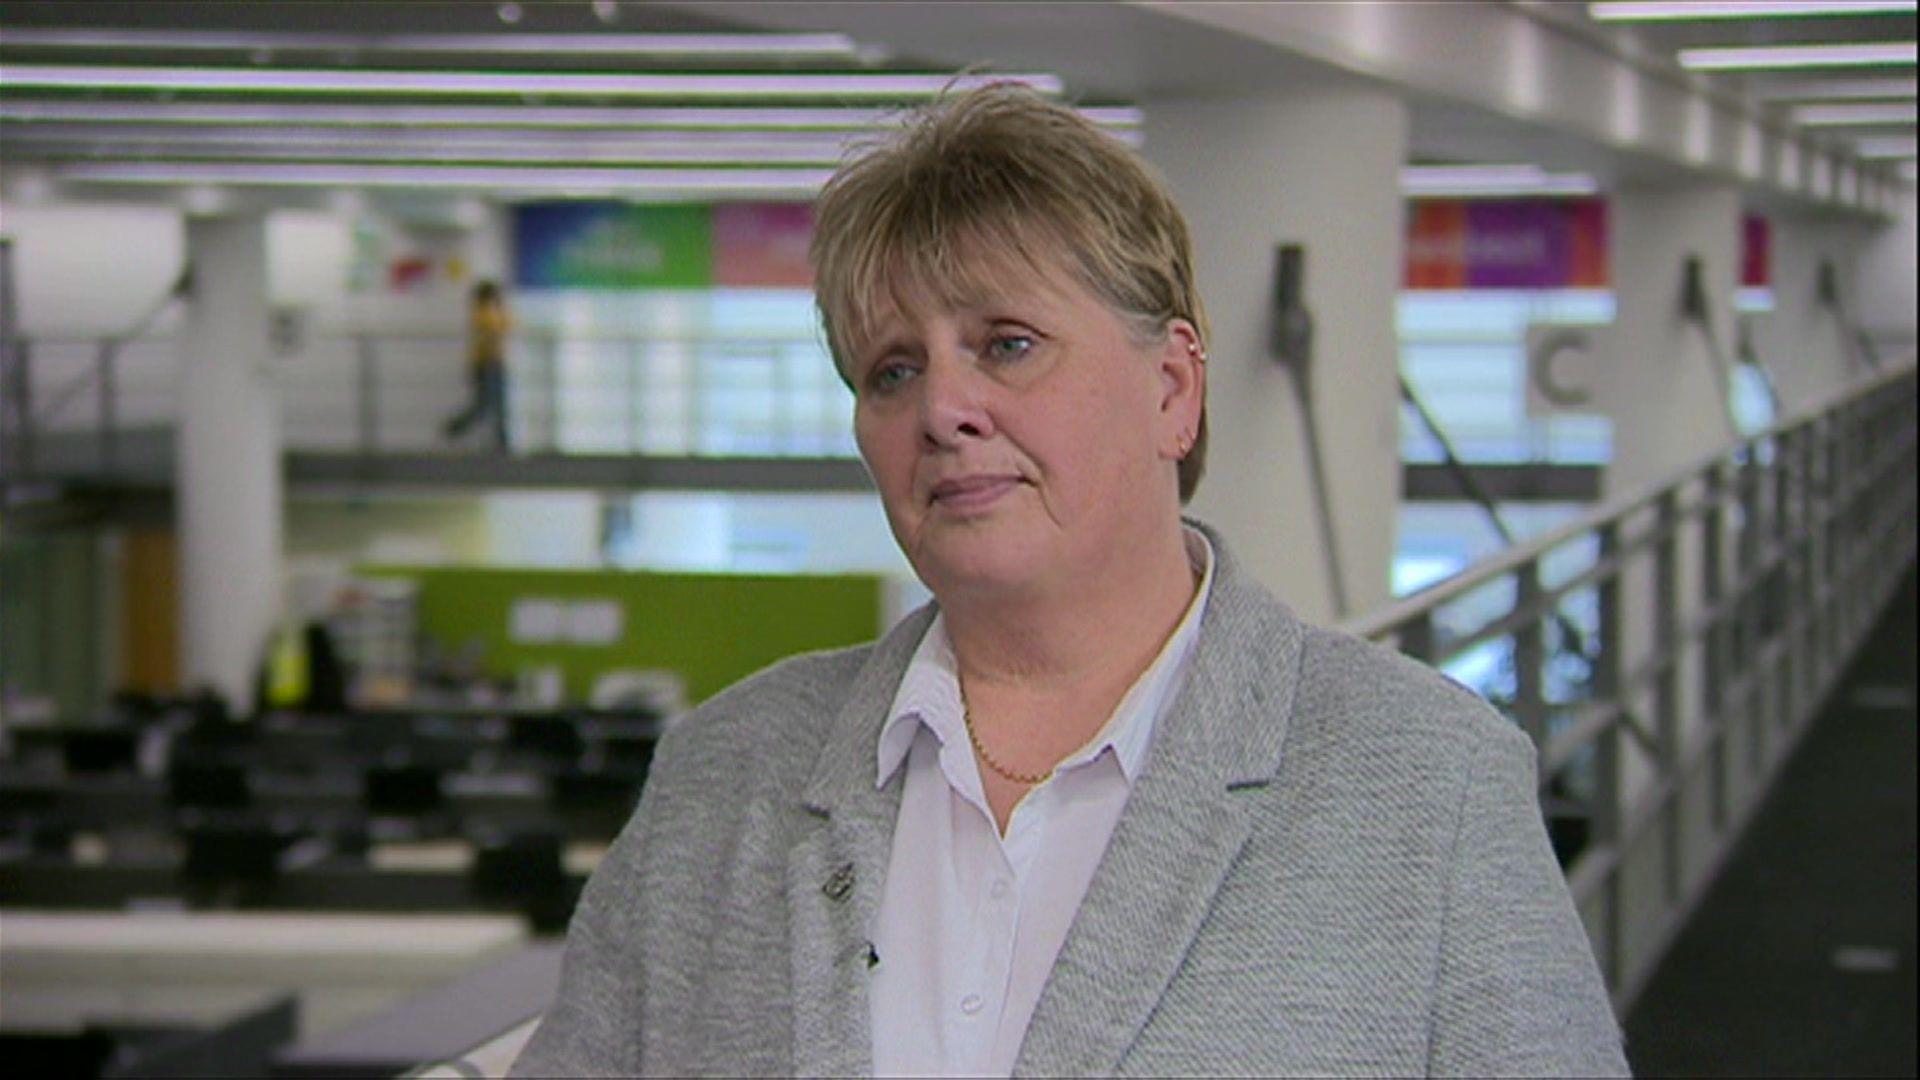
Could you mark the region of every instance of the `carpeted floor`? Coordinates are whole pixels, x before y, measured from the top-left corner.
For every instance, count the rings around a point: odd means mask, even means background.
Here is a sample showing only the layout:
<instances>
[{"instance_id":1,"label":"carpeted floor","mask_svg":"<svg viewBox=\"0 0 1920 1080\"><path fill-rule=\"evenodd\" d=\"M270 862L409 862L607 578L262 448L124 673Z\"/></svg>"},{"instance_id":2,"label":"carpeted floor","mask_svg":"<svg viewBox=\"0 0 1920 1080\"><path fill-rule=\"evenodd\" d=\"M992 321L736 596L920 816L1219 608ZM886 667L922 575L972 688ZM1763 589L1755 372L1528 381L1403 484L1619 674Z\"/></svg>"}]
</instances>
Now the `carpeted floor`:
<instances>
[{"instance_id":1,"label":"carpeted floor","mask_svg":"<svg viewBox=\"0 0 1920 1080\"><path fill-rule=\"evenodd\" d=\"M1911 570L1878 627L1787 766L1725 868L1626 1020L1629 1060L1639 1076L1916 1076L1916 831L1915 582Z\"/></svg>"}]
</instances>

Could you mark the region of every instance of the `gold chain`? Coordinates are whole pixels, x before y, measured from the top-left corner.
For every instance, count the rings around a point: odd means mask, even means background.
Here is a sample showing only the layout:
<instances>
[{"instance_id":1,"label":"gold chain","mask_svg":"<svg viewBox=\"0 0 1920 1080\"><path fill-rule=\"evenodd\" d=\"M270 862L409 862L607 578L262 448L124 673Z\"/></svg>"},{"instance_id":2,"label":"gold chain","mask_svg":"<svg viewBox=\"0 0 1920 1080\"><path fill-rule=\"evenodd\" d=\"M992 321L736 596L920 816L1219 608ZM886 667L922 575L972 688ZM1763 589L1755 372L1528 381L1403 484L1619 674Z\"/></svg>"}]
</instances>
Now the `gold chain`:
<instances>
[{"instance_id":1,"label":"gold chain","mask_svg":"<svg viewBox=\"0 0 1920 1080\"><path fill-rule=\"evenodd\" d=\"M963 721L974 749L979 757L994 773L1011 782L1027 786L1037 786L1052 778L1054 767L1037 774L1023 774L1009 769L999 763L987 749L978 734L962 686L960 693L963 709Z\"/></svg>"}]
</instances>

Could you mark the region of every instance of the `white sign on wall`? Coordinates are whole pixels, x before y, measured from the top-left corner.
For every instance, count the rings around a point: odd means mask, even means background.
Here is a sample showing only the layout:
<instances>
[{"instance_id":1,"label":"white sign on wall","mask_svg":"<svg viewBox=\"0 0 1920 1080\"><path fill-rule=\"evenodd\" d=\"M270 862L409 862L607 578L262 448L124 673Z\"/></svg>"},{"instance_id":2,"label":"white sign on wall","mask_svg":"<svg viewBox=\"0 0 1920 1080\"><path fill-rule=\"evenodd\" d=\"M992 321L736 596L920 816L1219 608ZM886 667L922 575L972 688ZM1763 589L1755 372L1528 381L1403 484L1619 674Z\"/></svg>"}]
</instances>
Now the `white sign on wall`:
<instances>
[{"instance_id":1,"label":"white sign on wall","mask_svg":"<svg viewBox=\"0 0 1920 1080\"><path fill-rule=\"evenodd\" d=\"M569 644L599 646L616 644L624 633L624 610L617 601L600 599L568 601L548 598L524 597L514 601L509 614L509 637L517 644Z\"/></svg>"},{"instance_id":2,"label":"white sign on wall","mask_svg":"<svg viewBox=\"0 0 1920 1080\"><path fill-rule=\"evenodd\" d=\"M1597 414L1607 412L1606 396L1608 374L1615 369L1613 327L1605 326L1530 325L1525 336L1527 415L1537 417L1560 413Z\"/></svg>"}]
</instances>

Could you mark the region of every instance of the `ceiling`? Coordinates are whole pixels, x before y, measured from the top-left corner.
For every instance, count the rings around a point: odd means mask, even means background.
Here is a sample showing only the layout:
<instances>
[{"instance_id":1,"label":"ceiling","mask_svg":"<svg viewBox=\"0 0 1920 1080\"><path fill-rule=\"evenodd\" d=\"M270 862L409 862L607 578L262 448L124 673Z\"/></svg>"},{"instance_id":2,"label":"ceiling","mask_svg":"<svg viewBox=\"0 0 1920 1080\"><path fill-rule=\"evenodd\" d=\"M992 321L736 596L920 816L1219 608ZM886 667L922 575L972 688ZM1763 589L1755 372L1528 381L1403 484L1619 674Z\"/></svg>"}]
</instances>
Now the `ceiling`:
<instances>
[{"instance_id":1,"label":"ceiling","mask_svg":"<svg viewBox=\"0 0 1920 1080\"><path fill-rule=\"evenodd\" d=\"M54 4L0 2L0 162L8 166L14 198L59 186L99 193L203 187L270 189L282 200L349 188L400 201L431 188L513 198L589 195L668 199L803 196L816 189L850 144L955 80L952 70L895 58L841 34L756 34L695 13L633 2L413 2L374 4L281 0ZM1090 103L1087 114L1129 139L1138 125L1138 111ZM1046 92L1061 89L1050 75L988 70L965 78L1024 78Z\"/></svg>"},{"instance_id":2,"label":"ceiling","mask_svg":"<svg viewBox=\"0 0 1920 1080\"><path fill-rule=\"evenodd\" d=\"M1715 8L1730 6L1696 1L1685 8L1688 18L1614 19L1608 13L1643 5L1591 3L1550 5L1564 18L1575 19L1623 54L1688 67L1684 53L1702 49L1873 44L1906 46L1906 61L1892 64L1758 69L1691 69L1691 77L1721 93L1746 99L1762 112L1782 122L1818 130L1822 136L1848 144L1865 158L1908 162L1906 177L1911 182L1915 132L1915 69L1912 50L1916 38L1915 5L1880 4L1888 10L1871 13L1815 13L1791 16L1758 12L1737 17L1707 17Z\"/></svg>"},{"instance_id":3,"label":"ceiling","mask_svg":"<svg viewBox=\"0 0 1920 1080\"><path fill-rule=\"evenodd\" d=\"M847 147L954 78L953 67L876 49L872 40L922 42L919 55L1053 57L1075 83L1066 89L1042 67L976 67L974 77L1027 77L1044 90L1063 91L1122 137L1137 140L1140 117L1128 94L1291 80L1300 59L1223 31L1156 16L1146 6L1102 5L1099 21L1075 4L984 5L978 18L915 21L931 9L912 4L865 6L864 27L891 18L900 28L860 40L832 31L769 35L725 17L757 7L574 0L412 0L377 4L295 0L44 3L0 0L0 162L10 198L66 187L93 193L204 197L207 189L260 191L277 202L324 199L349 189L395 203L452 191L503 199L587 195L658 199L803 197L816 188ZM1638 23L1598 22L1583 3L1521 3L1635 62L1671 66L1682 49L1711 45L1914 40L1914 14ZM1913 65L1898 68L1688 75L1702 87L1745 100L1789 127L1813 104L1904 108L1904 118L1820 129L1820 133L1912 164ZM1618 155L1574 137L1489 124L1483 112L1440 100L1415 99L1414 155L1441 161L1511 160L1515 144L1538 160L1615 176ZM1005 34L1017 21L1036 37L1059 42L1088 26L1078 57L1020 47ZM1813 96L1851 90L1892 96L1815 103ZM1207 55L1207 65L1165 63L1167 56ZM962 31L980 40L945 40Z\"/></svg>"}]
</instances>

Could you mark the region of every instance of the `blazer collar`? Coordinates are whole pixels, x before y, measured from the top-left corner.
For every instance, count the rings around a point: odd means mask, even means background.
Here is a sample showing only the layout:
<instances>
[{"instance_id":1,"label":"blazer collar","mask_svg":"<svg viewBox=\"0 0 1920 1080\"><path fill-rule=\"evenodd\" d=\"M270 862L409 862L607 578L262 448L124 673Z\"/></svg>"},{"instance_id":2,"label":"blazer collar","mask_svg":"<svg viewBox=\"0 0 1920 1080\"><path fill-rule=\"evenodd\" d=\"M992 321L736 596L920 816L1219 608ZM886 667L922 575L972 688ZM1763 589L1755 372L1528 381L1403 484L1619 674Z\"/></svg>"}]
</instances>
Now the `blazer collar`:
<instances>
[{"instance_id":1,"label":"blazer collar","mask_svg":"<svg viewBox=\"0 0 1920 1080\"><path fill-rule=\"evenodd\" d=\"M1186 683L1158 728L1144 772L1133 789L1033 1014L1014 1072L1018 1075L1102 1075L1114 1073L1182 963L1216 894L1253 827L1245 792L1267 786L1278 774L1302 664L1304 627L1293 614L1245 574L1219 536L1208 530L1218 561L1216 580Z\"/></svg>"}]
</instances>

